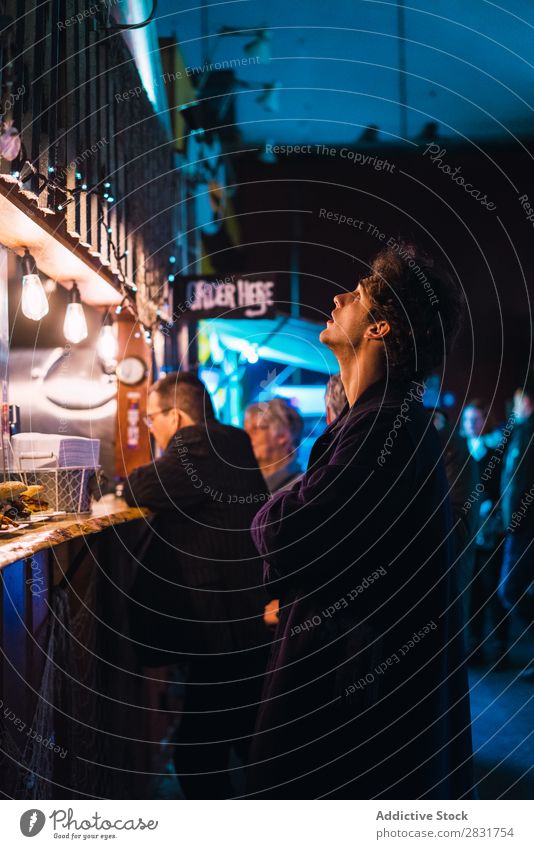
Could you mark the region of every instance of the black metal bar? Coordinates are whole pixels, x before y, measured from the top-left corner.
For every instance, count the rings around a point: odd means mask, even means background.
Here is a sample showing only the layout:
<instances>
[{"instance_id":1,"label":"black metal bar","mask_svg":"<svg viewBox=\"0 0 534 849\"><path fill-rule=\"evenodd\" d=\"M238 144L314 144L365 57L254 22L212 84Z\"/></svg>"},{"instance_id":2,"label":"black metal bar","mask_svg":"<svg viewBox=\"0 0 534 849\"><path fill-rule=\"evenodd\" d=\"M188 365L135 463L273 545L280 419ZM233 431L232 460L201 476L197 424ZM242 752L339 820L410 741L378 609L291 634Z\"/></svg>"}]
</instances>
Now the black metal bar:
<instances>
[{"instance_id":1,"label":"black metal bar","mask_svg":"<svg viewBox=\"0 0 534 849\"><path fill-rule=\"evenodd\" d=\"M58 121L58 108L57 104L59 93L59 33L60 9L59 0L51 0L50 6L51 10L51 18L49 24L51 57L49 99L47 118L48 152L48 167L57 168L57 149L56 145ZM55 208L57 201L56 192L49 187L47 204L51 208Z\"/></svg>"},{"instance_id":2,"label":"black metal bar","mask_svg":"<svg viewBox=\"0 0 534 849\"><path fill-rule=\"evenodd\" d=\"M39 170L40 145L41 141L43 101L43 77L42 72L45 62L45 43L42 37L37 36L34 43L32 72L36 69L41 69L41 73L32 74L30 106L31 114L31 137L30 156L32 164ZM38 4L35 10L35 33L44 33L46 24L46 4ZM38 193L40 181L37 175L33 173L30 180L31 191Z\"/></svg>"}]
</instances>

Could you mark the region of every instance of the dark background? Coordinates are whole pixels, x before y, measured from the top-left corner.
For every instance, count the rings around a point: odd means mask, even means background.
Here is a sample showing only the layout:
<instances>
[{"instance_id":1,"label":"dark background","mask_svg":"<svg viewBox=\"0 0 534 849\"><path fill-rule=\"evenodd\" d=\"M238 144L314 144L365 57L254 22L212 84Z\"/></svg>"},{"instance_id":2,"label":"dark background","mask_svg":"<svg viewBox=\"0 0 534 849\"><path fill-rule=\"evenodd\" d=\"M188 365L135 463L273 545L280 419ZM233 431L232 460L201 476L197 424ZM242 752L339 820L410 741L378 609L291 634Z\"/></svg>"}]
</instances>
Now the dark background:
<instances>
[{"instance_id":1,"label":"dark background","mask_svg":"<svg viewBox=\"0 0 534 849\"><path fill-rule=\"evenodd\" d=\"M415 150L385 146L377 149L357 148L360 152L388 160L396 166L391 173L337 157L303 155L279 156L276 164L263 164L256 155L240 156L235 164L238 187L235 204L242 234L241 263L250 273L272 270L287 272L291 268L293 239L298 243L301 314L319 322L329 316L334 293L351 289L366 270L368 261L384 244L366 231L320 218L320 209L324 208L374 224L387 238L403 236L416 242L451 269L465 292L467 309L464 327L447 365L445 387L453 390L459 404L464 397L481 396L494 400L494 410L499 419L505 415L505 401L524 380L532 354L531 304L533 268L533 224L528 222L517 198L526 191L530 154L517 147L501 145L475 150L449 145L442 162L461 167L460 174L497 206L491 212L423 155L426 144Z\"/></svg>"}]
</instances>

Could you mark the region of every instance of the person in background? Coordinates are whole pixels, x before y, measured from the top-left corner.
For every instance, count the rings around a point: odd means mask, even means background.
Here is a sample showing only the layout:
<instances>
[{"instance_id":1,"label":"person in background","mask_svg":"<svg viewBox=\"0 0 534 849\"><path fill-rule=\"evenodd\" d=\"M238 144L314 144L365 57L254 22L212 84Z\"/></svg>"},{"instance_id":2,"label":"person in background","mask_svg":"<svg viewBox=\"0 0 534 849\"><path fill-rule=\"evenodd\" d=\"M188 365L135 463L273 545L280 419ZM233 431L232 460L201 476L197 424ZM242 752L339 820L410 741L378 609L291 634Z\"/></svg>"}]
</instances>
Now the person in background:
<instances>
[{"instance_id":1,"label":"person in background","mask_svg":"<svg viewBox=\"0 0 534 849\"><path fill-rule=\"evenodd\" d=\"M499 595L505 608L516 613L524 628L531 629L534 621L534 512L532 505L534 498L534 381L515 391L513 409L515 421L505 457L501 482L502 510L506 534L502 568L499 587ZM520 676L524 679L534 683L534 659L532 658Z\"/></svg>"},{"instance_id":2,"label":"person in background","mask_svg":"<svg viewBox=\"0 0 534 849\"><path fill-rule=\"evenodd\" d=\"M298 410L283 399L276 398L266 402L260 402L249 406L245 413L244 427L250 438L256 459L263 474L267 487L271 493L288 488L300 479L303 471L297 460L297 451L301 441L303 429L303 420ZM264 616L265 623L271 630L275 628L279 620L280 599L269 600L265 607Z\"/></svg>"},{"instance_id":3,"label":"person in background","mask_svg":"<svg viewBox=\"0 0 534 849\"><path fill-rule=\"evenodd\" d=\"M402 250L384 249L370 264L368 275L335 297L332 316L319 338L337 357L347 400L346 409L314 443L305 475L292 489L276 492L252 521L252 537L265 562L265 579L272 592L283 591L279 624L274 639L247 771L248 798L439 799L473 798L469 699L463 640L463 618L454 569L453 527L441 443L422 402L422 377L439 367L456 334L462 310L461 293L448 274L405 244Z\"/></svg>"},{"instance_id":4,"label":"person in background","mask_svg":"<svg viewBox=\"0 0 534 849\"><path fill-rule=\"evenodd\" d=\"M250 438L255 456L268 488L271 493L292 485L302 474L302 469L298 463L297 452L301 441L303 429L303 420L298 410L283 398L275 398L269 401L252 404L246 409L244 427Z\"/></svg>"},{"instance_id":5,"label":"person in background","mask_svg":"<svg viewBox=\"0 0 534 849\"><path fill-rule=\"evenodd\" d=\"M500 503L500 488L501 468L500 455L494 453L502 441L502 433L494 424L486 404L477 398L467 403L463 410L461 420L461 434L464 438L476 469L475 485L465 503L471 505L466 515L478 513L473 576L469 597L469 611L471 641L469 661L474 664L482 663L486 660L485 642L485 624L488 616L495 651L496 671L505 669L508 663L507 650L509 642L509 619L499 597L498 589L502 555L503 530Z\"/></svg>"},{"instance_id":6,"label":"person in background","mask_svg":"<svg viewBox=\"0 0 534 849\"><path fill-rule=\"evenodd\" d=\"M340 414L346 405L347 401L340 374L339 373L331 376L327 384L325 394L326 416L327 425L330 425Z\"/></svg>"},{"instance_id":7,"label":"person in background","mask_svg":"<svg viewBox=\"0 0 534 849\"><path fill-rule=\"evenodd\" d=\"M478 523L478 508L476 504L469 510L464 509L466 503L475 490L478 479L478 469L469 452L465 441L450 424L446 411L439 408L434 408L433 423L440 437L451 502L455 530L456 552L455 564L459 591L462 598L464 617L464 622L468 623L469 615L470 588L474 570L475 546Z\"/></svg>"},{"instance_id":8,"label":"person in background","mask_svg":"<svg viewBox=\"0 0 534 849\"><path fill-rule=\"evenodd\" d=\"M139 567L131 598L130 633L138 659L143 665L186 664L187 672L184 708L173 749L176 772L186 798L227 798L233 795L227 763L232 747L245 761L271 639L262 619L266 596L262 586L262 565L250 538L250 525L257 508L269 498L248 437L242 430L221 424L215 419L212 403L204 384L192 373L182 372L167 375L152 386L148 394L146 422L163 455L128 475L123 494L129 505L146 507L155 512L147 549L137 555Z\"/></svg>"}]
</instances>

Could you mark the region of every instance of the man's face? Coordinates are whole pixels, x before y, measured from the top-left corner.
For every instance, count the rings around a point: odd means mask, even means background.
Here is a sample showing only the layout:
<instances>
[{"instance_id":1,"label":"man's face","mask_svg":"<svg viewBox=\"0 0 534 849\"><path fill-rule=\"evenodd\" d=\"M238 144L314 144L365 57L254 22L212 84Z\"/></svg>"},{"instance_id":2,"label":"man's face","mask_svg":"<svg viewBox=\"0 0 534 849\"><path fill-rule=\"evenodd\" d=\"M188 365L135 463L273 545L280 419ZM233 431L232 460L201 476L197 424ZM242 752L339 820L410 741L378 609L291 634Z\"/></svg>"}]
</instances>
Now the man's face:
<instances>
[{"instance_id":1,"label":"man's face","mask_svg":"<svg viewBox=\"0 0 534 849\"><path fill-rule=\"evenodd\" d=\"M470 438L477 437L481 435L484 428L484 417L482 411L476 407L468 406L463 411L462 419L463 429L466 436Z\"/></svg>"},{"instance_id":2,"label":"man's face","mask_svg":"<svg viewBox=\"0 0 534 849\"><path fill-rule=\"evenodd\" d=\"M244 428L250 438L254 454L259 464L267 464L278 460L289 453L290 435L288 430L283 428L281 424L260 411L246 413L245 417Z\"/></svg>"},{"instance_id":3,"label":"man's face","mask_svg":"<svg viewBox=\"0 0 534 849\"><path fill-rule=\"evenodd\" d=\"M179 422L179 414L177 409L173 407L170 408L156 392L152 392L148 395L147 406L147 413L146 418L151 433L161 449L165 449L178 428Z\"/></svg>"},{"instance_id":4,"label":"man's face","mask_svg":"<svg viewBox=\"0 0 534 849\"><path fill-rule=\"evenodd\" d=\"M359 282L355 289L351 292L341 294L334 297L335 307L325 329L320 333L320 341L334 350L340 348L349 346L354 350L358 349L371 320L369 300L362 285Z\"/></svg>"}]
</instances>

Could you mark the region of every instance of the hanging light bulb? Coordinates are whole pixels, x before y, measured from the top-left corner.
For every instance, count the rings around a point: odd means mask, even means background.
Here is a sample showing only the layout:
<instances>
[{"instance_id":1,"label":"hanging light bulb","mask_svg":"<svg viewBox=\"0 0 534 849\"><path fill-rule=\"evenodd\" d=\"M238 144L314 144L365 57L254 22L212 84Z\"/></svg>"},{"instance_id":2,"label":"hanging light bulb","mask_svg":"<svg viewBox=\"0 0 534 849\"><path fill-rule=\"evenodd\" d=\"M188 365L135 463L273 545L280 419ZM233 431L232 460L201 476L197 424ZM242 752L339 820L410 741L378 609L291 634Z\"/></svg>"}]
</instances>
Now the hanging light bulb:
<instances>
[{"instance_id":1,"label":"hanging light bulb","mask_svg":"<svg viewBox=\"0 0 534 849\"><path fill-rule=\"evenodd\" d=\"M70 302L67 307L63 328L65 337L70 343L77 344L84 340L88 335L87 325L78 287L74 281L70 296Z\"/></svg>"},{"instance_id":2,"label":"hanging light bulb","mask_svg":"<svg viewBox=\"0 0 534 849\"><path fill-rule=\"evenodd\" d=\"M117 365L118 351L118 343L112 318L110 314L106 313L99 335L97 342L97 354L105 369L112 369Z\"/></svg>"},{"instance_id":3,"label":"hanging light bulb","mask_svg":"<svg viewBox=\"0 0 534 849\"><path fill-rule=\"evenodd\" d=\"M49 304L37 270L35 260L26 247L22 262L22 268L23 272L22 283L22 293L21 306L23 314L28 318L35 321L42 319L49 312Z\"/></svg>"}]
</instances>

